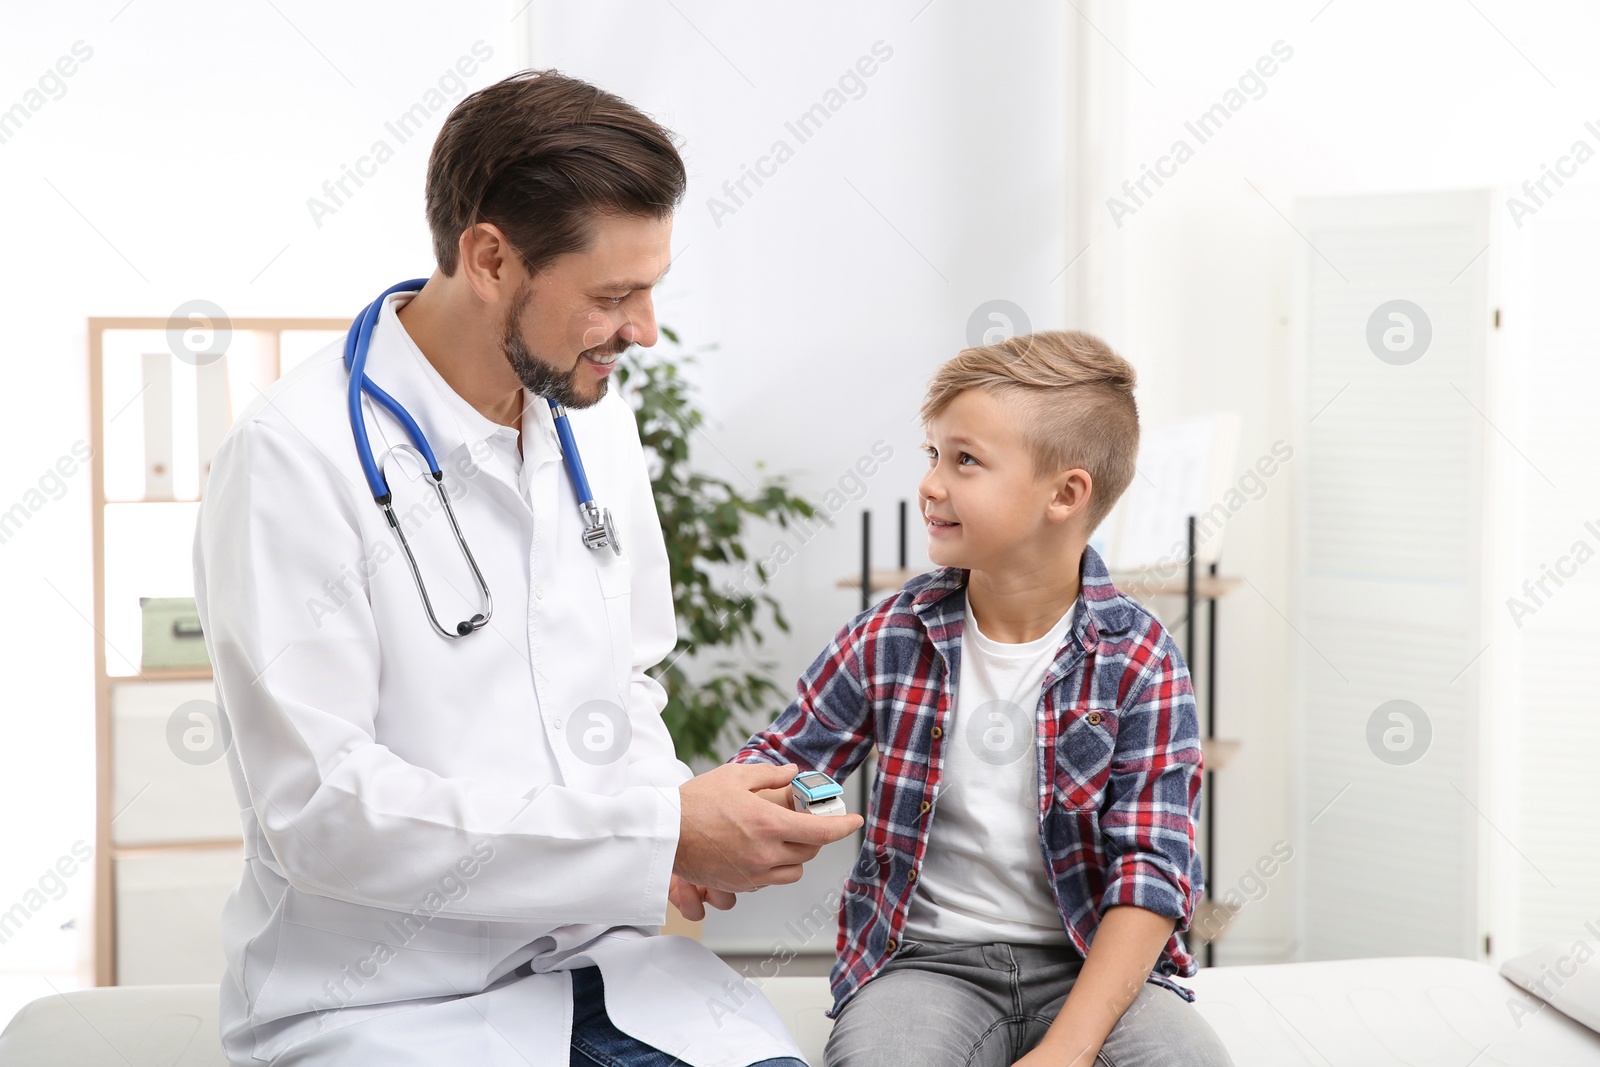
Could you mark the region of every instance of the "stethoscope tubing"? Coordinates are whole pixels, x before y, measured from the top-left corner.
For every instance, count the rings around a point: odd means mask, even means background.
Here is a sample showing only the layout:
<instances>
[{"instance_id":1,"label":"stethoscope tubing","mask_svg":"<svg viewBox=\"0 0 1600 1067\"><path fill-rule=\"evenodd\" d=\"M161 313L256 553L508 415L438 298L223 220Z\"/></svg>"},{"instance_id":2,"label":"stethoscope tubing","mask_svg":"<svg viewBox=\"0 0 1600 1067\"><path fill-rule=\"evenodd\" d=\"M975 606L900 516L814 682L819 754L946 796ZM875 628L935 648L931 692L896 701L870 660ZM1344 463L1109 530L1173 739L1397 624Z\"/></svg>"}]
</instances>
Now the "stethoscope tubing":
<instances>
[{"instance_id":1,"label":"stethoscope tubing","mask_svg":"<svg viewBox=\"0 0 1600 1067\"><path fill-rule=\"evenodd\" d=\"M492 616L493 602L488 585L465 539L443 484L443 473L421 427L402 404L371 381L364 373L371 337L385 301L395 293L420 291L428 279L412 279L389 287L357 316L347 333L343 359L350 376L347 397L347 409L356 450L369 488L401 545L433 629L446 639L459 639L485 626ZM453 632L439 623L412 549L393 510L393 495L383 470L373 454L362 401L363 392L395 417L428 467L434 487L460 549L475 577L485 610L457 624ZM611 547L618 556L622 550L608 510L596 506L564 405L547 398L584 524L583 542L590 550Z\"/></svg>"}]
</instances>

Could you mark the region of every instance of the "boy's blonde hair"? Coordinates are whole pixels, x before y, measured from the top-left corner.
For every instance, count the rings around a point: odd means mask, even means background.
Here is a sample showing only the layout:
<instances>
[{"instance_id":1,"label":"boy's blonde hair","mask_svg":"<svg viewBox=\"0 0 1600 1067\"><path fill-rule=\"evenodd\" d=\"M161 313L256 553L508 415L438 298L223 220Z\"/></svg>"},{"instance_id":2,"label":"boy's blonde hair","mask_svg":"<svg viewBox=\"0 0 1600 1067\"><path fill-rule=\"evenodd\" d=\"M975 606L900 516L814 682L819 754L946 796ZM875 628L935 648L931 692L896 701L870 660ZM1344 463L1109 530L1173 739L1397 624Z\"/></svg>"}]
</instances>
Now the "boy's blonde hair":
<instances>
[{"instance_id":1,"label":"boy's blonde hair","mask_svg":"<svg viewBox=\"0 0 1600 1067\"><path fill-rule=\"evenodd\" d=\"M1133 479L1139 443L1138 413L1133 395L1136 379L1134 368L1100 339L1083 331L1049 331L1010 338L1000 343L966 349L940 366L932 379L920 413L925 426L961 393L974 387L1017 400L1025 414L1021 429L1032 454L1035 477L1044 478L1075 467L1088 471L1094 484L1086 516L1089 533L1098 526Z\"/></svg>"}]
</instances>

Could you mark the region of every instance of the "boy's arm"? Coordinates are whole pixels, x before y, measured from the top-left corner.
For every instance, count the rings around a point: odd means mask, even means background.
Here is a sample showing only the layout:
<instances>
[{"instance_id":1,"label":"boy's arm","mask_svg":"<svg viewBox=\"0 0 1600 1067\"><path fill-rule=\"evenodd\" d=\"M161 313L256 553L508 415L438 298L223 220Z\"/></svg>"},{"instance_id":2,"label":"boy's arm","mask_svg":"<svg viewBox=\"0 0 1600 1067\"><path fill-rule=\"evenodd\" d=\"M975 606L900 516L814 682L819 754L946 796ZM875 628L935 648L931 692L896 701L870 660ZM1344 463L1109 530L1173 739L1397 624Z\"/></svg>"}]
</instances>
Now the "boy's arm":
<instances>
[{"instance_id":1,"label":"boy's arm","mask_svg":"<svg viewBox=\"0 0 1600 1067\"><path fill-rule=\"evenodd\" d=\"M1116 905L1133 905L1175 920L1174 931L1187 930L1200 892L1195 844L1199 816L1202 761L1201 740L1189 672L1175 644L1163 630L1141 681L1119 711L1117 739L1101 809L1102 847L1107 856L1106 885L1099 904L1102 915Z\"/></svg>"},{"instance_id":2,"label":"boy's arm","mask_svg":"<svg viewBox=\"0 0 1600 1067\"><path fill-rule=\"evenodd\" d=\"M881 609L873 607L842 627L796 683L797 696L770 726L754 734L728 762L765 762L797 765L804 770L820 770L842 783L865 758L873 745L873 725L869 699L862 681L875 619ZM762 795L786 807L791 805L788 790L764 790Z\"/></svg>"},{"instance_id":3,"label":"boy's arm","mask_svg":"<svg viewBox=\"0 0 1600 1067\"><path fill-rule=\"evenodd\" d=\"M1092 1067L1104 1040L1139 993L1174 929L1174 919L1134 906L1116 906L1108 909L1101 919L1082 968L1062 1008L1035 1049L1016 1063L1021 1067Z\"/></svg>"},{"instance_id":4,"label":"boy's arm","mask_svg":"<svg viewBox=\"0 0 1600 1067\"><path fill-rule=\"evenodd\" d=\"M1092 1064L1104 1040L1138 994L1174 933L1188 928L1200 888L1192 878L1202 765L1199 730L1189 672L1171 638L1163 632L1155 650L1155 663L1119 713L1118 732L1102 810L1101 831L1108 856L1107 885L1100 902L1101 916L1079 978L1038 1049L1018 1064L1062 1067Z\"/></svg>"},{"instance_id":5,"label":"boy's arm","mask_svg":"<svg viewBox=\"0 0 1600 1067\"><path fill-rule=\"evenodd\" d=\"M772 725L756 733L727 761L796 764L804 770L821 770L842 783L871 749L873 738L869 703L860 680L871 621L879 608L865 611L843 627L797 682L797 696ZM668 895L686 918L696 921L704 916L704 903L725 911L735 903L733 894L720 894L676 879ZM757 794L774 803L793 809L789 789L758 790Z\"/></svg>"}]
</instances>

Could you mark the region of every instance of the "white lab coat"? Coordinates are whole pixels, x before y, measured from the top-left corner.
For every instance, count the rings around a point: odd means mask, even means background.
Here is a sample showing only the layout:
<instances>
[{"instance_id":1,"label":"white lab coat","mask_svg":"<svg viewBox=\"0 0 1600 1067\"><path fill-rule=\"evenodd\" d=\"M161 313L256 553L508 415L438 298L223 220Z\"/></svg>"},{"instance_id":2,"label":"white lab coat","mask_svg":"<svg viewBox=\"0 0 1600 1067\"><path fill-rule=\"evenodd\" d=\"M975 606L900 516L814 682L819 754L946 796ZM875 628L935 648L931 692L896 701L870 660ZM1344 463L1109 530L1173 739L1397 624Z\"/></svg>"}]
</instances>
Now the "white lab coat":
<instances>
[{"instance_id":1,"label":"white lab coat","mask_svg":"<svg viewBox=\"0 0 1600 1067\"><path fill-rule=\"evenodd\" d=\"M440 461L460 525L493 594L493 621L466 639L448 642L430 628L408 566L361 473L346 412L342 339L284 377L243 413L216 455L197 525L194 560L198 607L232 741L227 756L243 823L245 869L223 912L222 1032L230 1062L560 1065L568 1063L572 967L599 965L609 1014L618 1028L697 1067L735 1067L800 1052L769 1003L743 978L692 939L659 935L679 833L679 784L690 777L660 717L666 694L644 671L673 650L676 631L665 548L633 415L615 385L598 405L568 413L596 499L614 515L623 554L583 547L579 514L547 402L529 396L519 474L515 431L486 419L445 384L394 315L409 293L388 299L369 346L368 376L410 409ZM480 610L477 589L430 487L398 459L387 464L389 481L440 620L448 627ZM407 441L397 422L368 400L367 419L375 456ZM512 973L531 959L535 974Z\"/></svg>"}]
</instances>

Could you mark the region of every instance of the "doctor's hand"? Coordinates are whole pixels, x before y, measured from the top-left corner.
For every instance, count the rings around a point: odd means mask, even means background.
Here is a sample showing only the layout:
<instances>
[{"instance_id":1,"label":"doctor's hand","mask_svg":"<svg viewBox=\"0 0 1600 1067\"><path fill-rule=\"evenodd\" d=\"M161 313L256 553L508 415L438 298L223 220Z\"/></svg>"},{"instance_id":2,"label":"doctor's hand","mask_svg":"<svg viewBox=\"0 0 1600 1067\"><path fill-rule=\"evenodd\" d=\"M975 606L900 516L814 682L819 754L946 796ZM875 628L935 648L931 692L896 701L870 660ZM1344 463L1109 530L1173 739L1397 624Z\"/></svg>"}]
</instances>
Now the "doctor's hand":
<instances>
[{"instance_id":1,"label":"doctor's hand","mask_svg":"<svg viewBox=\"0 0 1600 1067\"><path fill-rule=\"evenodd\" d=\"M669 899L684 918L692 922L704 919L706 903L720 910L729 910L735 905L737 897L732 893L696 885L686 881L675 874L670 878Z\"/></svg>"},{"instance_id":2,"label":"doctor's hand","mask_svg":"<svg viewBox=\"0 0 1600 1067\"><path fill-rule=\"evenodd\" d=\"M732 893L752 891L769 885L794 883L800 879L804 862L813 859L822 846L852 835L863 826L861 815L823 816L789 810L765 798L761 791L786 789L799 768L792 764L780 767L762 763L725 764L680 785L681 823L674 873L693 885Z\"/></svg>"}]
</instances>

